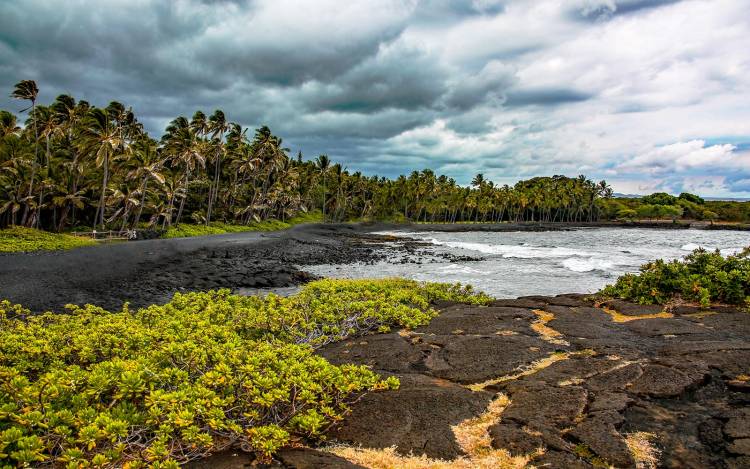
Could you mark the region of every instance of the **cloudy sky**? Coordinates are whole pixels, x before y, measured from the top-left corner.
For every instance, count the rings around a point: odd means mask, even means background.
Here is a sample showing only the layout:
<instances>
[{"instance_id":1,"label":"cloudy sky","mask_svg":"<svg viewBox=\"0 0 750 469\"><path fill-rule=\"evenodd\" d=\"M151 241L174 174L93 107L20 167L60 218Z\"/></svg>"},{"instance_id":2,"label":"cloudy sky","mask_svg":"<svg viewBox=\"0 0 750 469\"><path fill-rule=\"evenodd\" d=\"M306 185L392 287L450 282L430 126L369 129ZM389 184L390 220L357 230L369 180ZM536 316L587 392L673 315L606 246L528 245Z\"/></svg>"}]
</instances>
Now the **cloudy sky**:
<instances>
[{"instance_id":1,"label":"cloudy sky","mask_svg":"<svg viewBox=\"0 0 750 469\"><path fill-rule=\"evenodd\" d=\"M102 106L115 99L133 107L151 133L157 137L173 116L222 108L231 119L251 128L267 123L291 149L311 158L323 152L353 170L390 176L428 167L466 183L478 172L502 184L537 175L567 174L607 179L619 193L692 191L711 196L750 196L750 0L470 0L328 0L314 1L264 0L1 0L0 5L0 90L0 108L18 111L23 105L7 97L16 81L33 78L40 86L42 103L63 92Z\"/></svg>"}]
</instances>

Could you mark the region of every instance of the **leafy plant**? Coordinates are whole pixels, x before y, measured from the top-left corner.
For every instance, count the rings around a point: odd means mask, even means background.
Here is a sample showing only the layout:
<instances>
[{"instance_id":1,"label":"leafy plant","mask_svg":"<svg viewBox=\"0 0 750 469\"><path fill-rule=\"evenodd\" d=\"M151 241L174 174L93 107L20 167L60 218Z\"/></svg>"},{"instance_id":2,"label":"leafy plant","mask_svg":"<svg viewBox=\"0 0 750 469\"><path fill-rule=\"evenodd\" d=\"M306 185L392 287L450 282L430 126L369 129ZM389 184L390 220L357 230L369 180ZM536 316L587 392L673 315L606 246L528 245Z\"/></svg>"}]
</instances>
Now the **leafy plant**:
<instances>
[{"instance_id":1,"label":"leafy plant","mask_svg":"<svg viewBox=\"0 0 750 469\"><path fill-rule=\"evenodd\" d=\"M640 274L627 274L620 277L615 284L605 287L599 294L605 297L617 297L643 304L664 304L676 298L697 303L706 308L713 302L717 302L743 306L750 302L750 247L738 254L723 257L718 250L711 252L698 248L682 260L669 261L658 260L644 264L640 269Z\"/></svg>"},{"instance_id":2,"label":"leafy plant","mask_svg":"<svg viewBox=\"0 0 750 469\"><path fill-rule=\"evenodd\" d=\"M64 314L47 313L38 315L7 301L0 302L0 456L6 464L21 466L171 467L232 445L240 445L266 459L280 448L295 441L320 438L328 427L343 418L351 402L364 392L397 388L397 378L382 379L366 367L351 365L335 366L312 353L317 346L357 334L394 327L411 327L428 323L436 314L429 302L444 299L484 304L489 298L457 285L420 283L406 280L326 280L310 283L295 297L240 297L225 290L175 295L171 303L130 311L126 304L120 312L109 312L94 306L69 306Z\"/></svg>"},{"instance_id":3,"label":"leafy plant","mask_svg":"<svg viewBox=\"0 0 750 469\"><path fill-rule=\"evenodd\" d=\"M42 250L65 250L85 246L96 245L94 241L66 234L55 234L31 228L15 227L0 230L0 253L5 252L26 252Z\"/></svg>"},{"instance_id":4,"label":"leafy plant","mask_svg":"<svg viewBox=\"0 0 750 469\"><path fill-rule=\"evenodd\" d=\"M245 225L232 224L219 222L213 222L206 224L189 224L183 223L171 226L166 232L163 237L168 238L189 237L253 231L271 231L287 229L298 224L320 222L322 221L322 214L318 211L316 212L303 213L285 221L273 219L251 222Z\"/></svg>"}]
</instances>

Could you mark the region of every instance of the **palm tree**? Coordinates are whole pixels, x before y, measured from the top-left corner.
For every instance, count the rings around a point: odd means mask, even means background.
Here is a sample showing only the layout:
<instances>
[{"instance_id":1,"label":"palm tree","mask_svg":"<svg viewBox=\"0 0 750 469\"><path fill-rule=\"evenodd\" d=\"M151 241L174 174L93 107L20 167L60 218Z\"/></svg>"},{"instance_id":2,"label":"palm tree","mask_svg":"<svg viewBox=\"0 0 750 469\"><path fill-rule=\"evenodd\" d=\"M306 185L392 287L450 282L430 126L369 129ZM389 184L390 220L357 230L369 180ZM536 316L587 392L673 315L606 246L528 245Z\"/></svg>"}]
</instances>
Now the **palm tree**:
<instances>
[{"instance_id":1,"label":"palm tree","mask_svg":"<svg viewBox=\"0 0 750 469\"><path fill-rule=\"evenodd\" d=\"M326 155L319 155L316 161L316 165L321 174L322 180L322 191L323 195L322 200L322 218L325 223L326 217L326 174L330 166L330 158Z\"/></svg>"},{"instance_id":2,"label":"palm tree","mask_svg":"<svg viewBox=\"0 0 750 469\"><path fill-rule=\"evenodd\" d=\"M189 192L189 186L191 174L196 168L205 166L205 157L204 155L206 148L205 142L199 141L185 117L178 117L171 122L163 139L165 151L173 158L173 161L184 168L183 177L183 187L181 201L176 220L176 223L179 224Z\"/></svg>"},{"instance_id":3,"label":"palm tree","mask_svg":"<svg viewBox=\"0 0 750 469\"><path fill-rule=\"evenodd\" d=\"M20 111L25 113L29 108L33 109L31 115L33 115L36 108L35 104L39 91L36 83L32 80L23 80L15 85L14 90L11 94L11 97L16 99L27 100L31 102L31 106ZM38 154L38 136L36 120L32 118L32 122L34 130L34 156L31 176L29 186L28 197L30 198L33 194L33 190ZM29 207L25 206L21 224L25 224L29 213Z\"/></svg>"},{"instance_id":4,"label":"palm tree","mask_svg":"<svg viewBox=\"0 0 750 469\"><path fill-rule=\"evenodd\" d=\"M225 151L224 140L224 133L230 130L231 126L227 121L224 112L216 109L209 119L208 131L211 133L211 137L216 141L214 157L215 166L214 171L214 179L211 185L212 191L209 192L209 198L207 212L206 223L209 223L212 215L214 205L218 195L220 179L222 157Z\"/></svg>"},{"instance_id":5,"label":"palm tree","mask_svg":"<svg viewBox=\"0 0 750 469\"><path fill-rule=\"evenodd\" d=\"M84 153L94 158L96 166L103 168L102 183L98 211L94 223L104 228L105 218L105 199L107 186L109 178L109 169L110 161L124 145L121 135L121 130L111 118L106 110L95 108L90 110L83 123L82 138L82 148Z\"/></svg>"}]
</instances>

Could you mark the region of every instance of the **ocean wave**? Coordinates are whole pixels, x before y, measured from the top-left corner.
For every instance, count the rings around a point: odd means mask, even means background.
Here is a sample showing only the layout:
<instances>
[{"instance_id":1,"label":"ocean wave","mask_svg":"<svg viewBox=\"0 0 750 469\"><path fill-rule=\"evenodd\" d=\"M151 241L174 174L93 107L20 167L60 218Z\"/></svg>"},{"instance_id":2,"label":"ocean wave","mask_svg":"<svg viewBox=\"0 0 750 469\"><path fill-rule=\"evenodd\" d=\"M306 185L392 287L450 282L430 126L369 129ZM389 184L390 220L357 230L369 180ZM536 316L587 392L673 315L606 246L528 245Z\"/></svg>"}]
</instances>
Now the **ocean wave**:
<instances>
[{"instance_id":1,"label":"ocean wave","mask_svg":"<svg viewBox=\"0 0 750 469\"><path fill-rule=\"evenodd\" d=\"M708 249L710 249L705 246L702 246L698 244L694 243L688 243L684 245L679 249L686 251L693 251L701 247Z\"/></svg>"},{"instance_id":2,"label":"ocean wave","mask_svg":"<svg viewBox=\"0 0 750 469\"><path fill-rule=\"evenodd\" d=\"M464 265L454 264L448 264L448 265L441 267L440 271L446 274L456 274L477 275L481 275L483 276L492 274L492 272L479 270Z\"/></svg>"},{"instance_id":3,"label":"ocean wave","mask_svg":"<svg viewBox=\"0 0 750 469\"><path fill-rule=\"evenodd\" d=\"M562 261L562 265L569 270L576 272L588 272L597 270L600 271L608 271L614 267L613 263L604 259L571 257Z\"/></svg>"},{"instance_id":4,"label":"ocean wave","mask_svg":"<svg viewBox=\"0 0 750 469\"><path fill-rule=\"evenodd\" d=\"M522 258L526 259L541 258L551 258L577 256L587 256L586 252L560 247L538 247L526 245L509 245L497 244L499 245L470 242L446 241L441 241L434 239L429 240L434 244L454 248L481 252L486 254L499 255L505 258Z\"/></svg>"}]
</instances>

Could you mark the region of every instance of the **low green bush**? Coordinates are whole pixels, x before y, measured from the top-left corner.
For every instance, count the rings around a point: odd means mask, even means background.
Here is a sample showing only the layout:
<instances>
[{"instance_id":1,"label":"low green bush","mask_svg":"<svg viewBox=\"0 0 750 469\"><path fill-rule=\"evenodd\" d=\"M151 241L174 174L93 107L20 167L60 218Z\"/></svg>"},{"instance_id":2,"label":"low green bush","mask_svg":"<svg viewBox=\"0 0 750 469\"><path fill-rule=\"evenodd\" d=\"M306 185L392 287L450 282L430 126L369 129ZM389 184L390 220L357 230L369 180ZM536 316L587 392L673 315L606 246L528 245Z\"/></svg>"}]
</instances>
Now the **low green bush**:
<instances>
[{"instance_id":1,"label":"low green bush","mask_svg":"<svg viewBox=\"0 0 750 469\"><path fill-rule=\"evenodd\" d=\"M43 250L65 250L85 246L96 245L95 241L66 234L61 234L47 232L30 228L20 227L14 227L0 230L0 253L19 252L27 252Z\"/></svg>"},{"instance_id":2,"label":"low green bush","mask_svg":"<svg viewBox=\"0 0 750 469\"><path fill-rule=\"evenodd\" d=\"M330 425L342 419L352 401L366 391L392 389L398 386L397 378L382 379L366 367L351 365L335 366L312 353L316 347L357 334L394 327L413 327L427 323L437 314L429 305L438 299L483 304L490 298L459 285L427 284L406 280L323 280L310 283L296 296L241 297L225 290L175 295L171 303L130 311L126 304L121 311L112 313L95 306L69 306L64 314L48 313L37 315L7 301L0 302L0 460L8 467L22 466L105 467L173 467L237 443L267 459L278 449L294 441L319 438Z\"/></svg>"},{"instance_id":3,"label":"low green bush","mask_svg":"<svg viewBox=\"0 0 750 469\"><path fill-rule=\"evenodd\" d=\"M222 234L230 233L254 231L274 231L287 229L298 224L307 223L322 222L322 215L319 211L315 212L302 213L285 221L272 219L254 222L244 225L230 224L219 222L212 222L208 224L195 224L183 223L170 227L163 236L169 238L189 237Z\"/></svg>"},{"instance_id":4,"label":"low green bush","mask_svg":"<svg viewBox=\"0 0 750 469\"><path fill-rule=\"evenodd\" d=\"M599 294L603 297L612 297L630 300L642 304L664 304L676 299L699 303L706 308L713 302L735 305L750 305L750 247L738 254L725 257L718 251L711 252L698 248L682 260L665 261L658 260L644 264L640 269L640 274L627 274L618 278L615 284L605 287Z\"/></svg>"}]
</instances>

